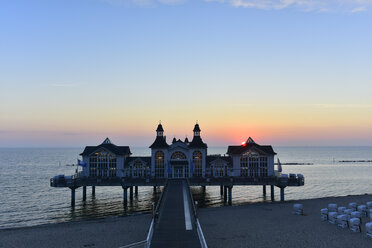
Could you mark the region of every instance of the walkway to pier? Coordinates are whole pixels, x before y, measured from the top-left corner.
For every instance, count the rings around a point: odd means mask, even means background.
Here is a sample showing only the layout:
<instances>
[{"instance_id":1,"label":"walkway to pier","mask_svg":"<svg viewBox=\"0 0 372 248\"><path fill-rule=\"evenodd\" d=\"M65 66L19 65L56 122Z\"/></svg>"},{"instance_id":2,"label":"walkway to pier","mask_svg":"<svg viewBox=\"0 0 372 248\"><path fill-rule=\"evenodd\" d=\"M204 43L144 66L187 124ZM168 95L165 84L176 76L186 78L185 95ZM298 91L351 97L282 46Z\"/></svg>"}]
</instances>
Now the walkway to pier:
<instances>
[{"instance_id":1,"label":"walkway to pier","mask_svg":"<svg viewBox=\"0 0 372 248\"><path fill-rule=\"evenodd\" d=\"M164 198L160 206L159 219L155 227L150 248L179 247L191 248L201 247L200 241L198 235L192 206L190 197L189 188L185 180L175 179L173 180L168 180L167 190L165 192Z\"/></svg>"}]
</instances>

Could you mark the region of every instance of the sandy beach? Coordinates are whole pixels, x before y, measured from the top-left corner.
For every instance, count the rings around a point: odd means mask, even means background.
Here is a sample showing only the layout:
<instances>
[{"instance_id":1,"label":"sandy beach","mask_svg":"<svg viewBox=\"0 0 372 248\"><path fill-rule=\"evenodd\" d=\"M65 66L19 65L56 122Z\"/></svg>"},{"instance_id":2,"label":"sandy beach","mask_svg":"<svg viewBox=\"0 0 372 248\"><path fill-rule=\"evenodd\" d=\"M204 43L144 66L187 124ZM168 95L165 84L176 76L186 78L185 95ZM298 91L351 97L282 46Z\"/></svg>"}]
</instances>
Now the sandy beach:
<instances>
[{"instance_id":1,"label":"sandy beach","mask_svg":"<svg viewBox=\"0 0 372 248\"><path fill-rule=\"evenodd\" d=\"M372 195L361 195L357 196L335 197L296 201L251 204L239 206L209 208L199 209L199 218L209 247L213 248L226 247L253 247L257 248L290 247L328 247L372 247L372 239L365 236L364 225L369 218L363 218L362 229L364 233L354 233L347 229L340 228L327 222L322 222L320 218L320 209L326 207L330 203L336 203L340 206L345 206L350 202L354 201L361 204L372 200ZM115 248L145 239L151 219L151 214L143 214L134 216L111 218L96 220L73 222L4 230L0 230L0 248L7 248L16 247L20 248L67 247L71 248L90 247ZM305 216L292 215L292 207L294 203L303 203Z\"/></svg>"},{"instance_id":2,"label":"sandy beach","mask_svg":"<svg viewBox=\"0 0 372 248\"><path fill-rule=\"evenodd\" d=\"M363 218L362 225L362 229L363 233L355 233L347 229L343 229L327 222L322 222L320 218L320 209L327 207L328 203L336 203L340 206L345 206L350 202L356 201L359 204L364 204L368 201L372 201L372 195L362 195L358 196L334 197L307 200L269 203L260 203L241 206L224 207L200 209L199 213L199 217L208 246L213 248L232 247L236 248L243 247L267 248L282 247L315 247L319 248L324 247L330 248L331 247L372 247L372 239L365 236L365 223L370 218ZM304 206L304 216L292 215L292 208L294 203L302 203Z\"/></svg>"},{"instance_id":3,"label":"sandy beach","mask_svg":"<svg viewBox=\"0 0 372 248\"><path fill-rule=\"evenodd\" d=\"M122 217L115 217L98 220L80 221L63 223L13 229L0 230L0 248L11 248L15 247L20 248L63 248L98 247L118 247L144 240L145 241L151 221L151 214Z\"/></svg>"}]
</instances>

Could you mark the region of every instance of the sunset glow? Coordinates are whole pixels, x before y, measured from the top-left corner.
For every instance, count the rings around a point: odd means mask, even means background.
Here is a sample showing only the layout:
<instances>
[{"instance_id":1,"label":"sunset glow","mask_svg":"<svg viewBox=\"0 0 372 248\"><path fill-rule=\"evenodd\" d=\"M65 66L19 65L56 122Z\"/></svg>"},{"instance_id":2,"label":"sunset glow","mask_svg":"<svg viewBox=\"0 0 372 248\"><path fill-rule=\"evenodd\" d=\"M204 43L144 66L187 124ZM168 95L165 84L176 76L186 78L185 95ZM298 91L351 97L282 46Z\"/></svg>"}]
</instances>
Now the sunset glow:
<instances>
[{"instance_id":1,"label":"sunset glow","mask_svg":"<svg viewBox=\"0 0 372 248\"><path fill-rule=\"evenodd\" d=\"M106 137L120 145L147 146L153 141L157 124L161 119L167 139L191 137L193 126L198 119L203 139L211 146L224 146L230 144L240 144L249 137L262 144L284 145L372 145L372 72L371 67L372 21L368 5L327 3L329 11L322 11L316 6L306 10L296 5L276 9L273 1L263 6L243 6L215 1L186 1L171 5L149 0L149 6L138 5L134 2L94 1L72 1L62 4L58 1L51 1L16 4L9 0L0 11L0 23L8 23L0 29L2 37L0 76L0 146L81 146L98 143Z\"/></svg>"}]
</instances>

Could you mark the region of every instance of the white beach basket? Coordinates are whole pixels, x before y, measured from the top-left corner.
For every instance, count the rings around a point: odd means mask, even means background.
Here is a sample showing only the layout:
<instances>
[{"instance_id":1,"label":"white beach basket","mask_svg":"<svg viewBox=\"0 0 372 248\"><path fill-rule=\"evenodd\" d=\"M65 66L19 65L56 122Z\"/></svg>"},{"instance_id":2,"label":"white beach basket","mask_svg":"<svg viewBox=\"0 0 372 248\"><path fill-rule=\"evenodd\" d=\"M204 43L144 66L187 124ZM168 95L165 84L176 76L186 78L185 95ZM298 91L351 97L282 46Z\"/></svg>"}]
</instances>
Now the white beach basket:
<instances>
[{"instance_id":1,"label":"white beach basket","mask_svg":"<svg viewBox=\"0 0 372 248\"><path fill-rule=\"evenodd\" d=\"M342 207L338 207L338 213L339 215L344 214L344 212L346 209L346 207L340 206Z\"/></svg>"},{"instance_id":2,"label":"white beach basket","mask_svg":"<svg viewBox=\"0 0 372 248\"><path fill-rule=\"evenodd\" d=\"M321 214L321 220L323 221L327 221L328 219L328 209L326 208L324 208L320 210Z\"/></svg>"},{"instance_id":3,"label":"white beach basket","mask_svg":"<svg viewBox=\"0 0 372 248\"><path fill-rule=\"evenodd\" d=\"M347 228L348 224L347 226L347 222L348 220L347 215L343 214L339 215L337 217L337 225L342 228Z\"/></svg>"},{"instance_id":4,"label":"white beach basket","mask_svg":"<svg viewBox=\"0 0 372 248\"><path fill-rule=\"evenodd\" d=\"M332 224L336 224L337 222L337 214L338 216L337 212L329 212L328 215L328 222Z\"/></svg>"},{"instance_id":5,"label":"white beach basket","mask_svg":"<svg viewBox=\"0 0 372 248\"><path fill-rule=\"evenodd\" d=\"M356 202L352 202L350 203L349 204L349 208L355 211L357 210L357 203Z\"/></svg>"},{"instance_id":6,"label":"white beach basket","mask_svg":"<svg viewBox=\"0 0 372 248\"><path fill-rule=\"evenodd\" d=\"M303 215L303 204L294 204L293 207L293 214L298 215Z\"/></svg>"},{"instance_id":7,"label":"white beach basket","mask_svg":"<svg viewBox=\"0 0 372 248\"><path fill-rule=\"evenodd\" d=\"M349 222L349 227L351 231L356 232L361 232L360 221L360 219L358 218L351 218Z\"/></svg>"},{"instance_id":8,"label":"white beach basket","mask_svg":"<svg viewBox=\"0 0 372 248\"><path fill-rule=\"evenodd\" d=\"M367 206L365 205L359 205L357 208L360 213L361 211L361 217L366 217L367 215Z\"/></svg>"},{"instance_id":9,"label":"white beach basket","mask_svg":"<svg viewBox=\"0 0 372 248\"><path fill-rule=\"evenodd\" d=\"M338 208L337 204L331 203L329 205L328 203L328 208L329 212L337 212L337 206Z\"/></svg>"},{"instance_id":10,"label":"white beach basket","mask_svg":"<svg viewBox=\"0 0 372 248\"><path fill-rule=\"evenodd\" d=\"M368 224L367 222L365 226L366 228L366 235L371 238L372 238L372 222L368 222Z\"/></svg>"}]
</instances>

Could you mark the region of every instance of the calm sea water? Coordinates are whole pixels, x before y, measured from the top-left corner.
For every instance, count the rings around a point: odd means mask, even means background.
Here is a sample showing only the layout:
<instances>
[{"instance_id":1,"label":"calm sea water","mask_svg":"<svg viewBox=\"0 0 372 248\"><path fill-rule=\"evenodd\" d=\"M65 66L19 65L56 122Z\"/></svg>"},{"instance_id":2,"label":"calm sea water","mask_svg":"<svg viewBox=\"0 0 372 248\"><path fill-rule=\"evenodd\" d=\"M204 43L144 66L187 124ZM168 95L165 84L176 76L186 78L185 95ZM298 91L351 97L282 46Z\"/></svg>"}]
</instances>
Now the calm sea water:
<instances>
[{"instance_id":1,"label":"calm sea water","mask_svg":"<svg viewBox=\"0 0 372 248\"><path fill-rule=\"evenodd\" d=\"M125 209L123 204L121 187L96 187L96 194L94 198L90 195L91 190L88 186L87 202L82 202L82 191L80 187L76 192L76 208L70 208L70 190L65 188L50 188L49 179L58 174L73 174L76 168L65 164L74 164L82 148L0 148L0 229L87 219L100 218L145 212L150 211L152 201L160 195L153 195L152 187L140 187L138 196ZM372 160L372 147L274 147L282 163L312 163L312 165L283 165L283 173L300 173L305 175L305 187L287 187L285 191L287 200L313 198L354 194L372 193L372 163L340 163L339 160ZM262 186L237 187L233 187L233 204L243 204L264 201L269 201L270 197L264 198L262 194ZM198 186L192 189L195 198L203 207L220 206L224 204L219 192L219 187L208 187L204 195ZM150 150L145 148L131 148L134 155L150 155ZM225 153L227 148L209 148L208 153L212 154ZM279 200L279 190L276 188L275 197Z\"/></svg>"}]
</instances>

